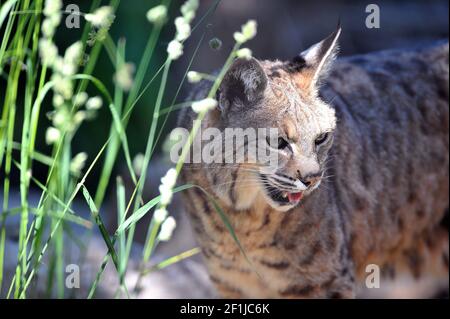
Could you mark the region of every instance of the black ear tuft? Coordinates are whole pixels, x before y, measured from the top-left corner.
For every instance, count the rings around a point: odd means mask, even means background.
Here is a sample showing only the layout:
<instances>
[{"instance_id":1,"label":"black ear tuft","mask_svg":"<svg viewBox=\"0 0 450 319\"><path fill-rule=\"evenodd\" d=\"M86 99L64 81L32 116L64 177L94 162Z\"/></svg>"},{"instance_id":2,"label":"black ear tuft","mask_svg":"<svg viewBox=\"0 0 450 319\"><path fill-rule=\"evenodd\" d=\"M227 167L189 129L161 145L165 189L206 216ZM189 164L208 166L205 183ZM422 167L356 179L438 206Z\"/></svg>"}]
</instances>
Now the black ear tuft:
<instances>
[{"instance_id":1,"label":"black ear tuft","mask_svg":"<svg viewBox=\"0 0 450 319\"><path fill-rule=\"evenodd\" d=\"M306 62L304 58L300 55L296 55L292 60L287 63L286 67L286 71L289 73L295 73L300 72L305 66L306 68Z\"/></svg>"},{"instance_id":2,"label":"black ear tuft","mask_svg":"<svg viewBox=\"0 0 450 319\"><path fill-rule=\"evenodd\" d=\"M267 85L267 77L260 63L256 59L253 58L249 59L236 59L226 74L219 89L219 103L221 110L226 112L233 105L244 107L250 107L258 103L263 96Z\"/></svg>"}]
</instances>

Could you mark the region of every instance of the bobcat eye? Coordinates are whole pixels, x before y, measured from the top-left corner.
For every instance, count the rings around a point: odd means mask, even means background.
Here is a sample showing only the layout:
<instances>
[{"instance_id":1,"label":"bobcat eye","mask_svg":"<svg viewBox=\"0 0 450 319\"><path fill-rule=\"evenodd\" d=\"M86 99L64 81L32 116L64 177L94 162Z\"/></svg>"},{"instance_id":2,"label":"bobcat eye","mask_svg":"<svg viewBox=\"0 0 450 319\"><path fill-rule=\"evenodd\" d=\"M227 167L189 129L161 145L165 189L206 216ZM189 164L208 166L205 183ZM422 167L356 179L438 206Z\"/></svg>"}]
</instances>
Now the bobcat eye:
<instances>
[{"instance_id":1,"label":"bobcat eye","mask_svg":"<svg viewBox=\"0 0 450 319\"><path fill-rule=\"evenodd\" d=\"M277 143L276 147L279 149L284 149L289 146L289 144L284 138L280 137L277 139ZM270 140L267 136L266 140L269 146L274 147L276 146L274 145L272 145Z\"/></svg>"},{"instance_id":2,"label":"bobcat eye","mask_svg":"<svg viewBox=\"0 0 450 319\"><path fill-rule=\"evenodd\" d=\"M329 133L325 132L327 133L323 133L318 136L315 140L315 145L318 146L322 144L328 139Z\"/></svg>"}]
</instances>

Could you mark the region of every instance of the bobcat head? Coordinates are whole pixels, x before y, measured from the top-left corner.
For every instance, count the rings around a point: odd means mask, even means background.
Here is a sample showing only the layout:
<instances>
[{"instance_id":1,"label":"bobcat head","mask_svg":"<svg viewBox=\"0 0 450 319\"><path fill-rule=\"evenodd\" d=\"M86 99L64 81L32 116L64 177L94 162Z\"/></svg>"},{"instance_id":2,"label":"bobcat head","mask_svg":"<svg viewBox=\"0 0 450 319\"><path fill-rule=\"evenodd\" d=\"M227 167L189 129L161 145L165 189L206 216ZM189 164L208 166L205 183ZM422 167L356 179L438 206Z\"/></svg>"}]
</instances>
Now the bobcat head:
<instances>
[{"instance_id":1,"label":"bobcat head","mask_svg":"<svg viewBox=\"0 0 450 319\"><path fill-rule=\"evenodd\" d=\"M237 209L245 209L252 205L258 193L274 208L281 211L286 211L297 205L303 197L314 191L319 185L323 177L327 154L332 144L336 121L334 109L319 98L318 89L321 81L326 75L336 55L338 38L342 29L338 28L334 33L288 62L236 59L226 74L218 92L219 108L210 114L209 123L216 127L255 128L278 128L278 138L267 140L266 146L278 156L277 167L270 169L264 169L264 165L253 165L253 170L248 167L240 171L238 176L230 177L229 171L221 169L212 169L207 173L216 181L228 181L232 178L237 179L227 183L211 184L217 196ZM233 184L235 188L246 183L247 187L242 187L237 201L231 204L226 188Z\"/></svg>"}]
</instances>

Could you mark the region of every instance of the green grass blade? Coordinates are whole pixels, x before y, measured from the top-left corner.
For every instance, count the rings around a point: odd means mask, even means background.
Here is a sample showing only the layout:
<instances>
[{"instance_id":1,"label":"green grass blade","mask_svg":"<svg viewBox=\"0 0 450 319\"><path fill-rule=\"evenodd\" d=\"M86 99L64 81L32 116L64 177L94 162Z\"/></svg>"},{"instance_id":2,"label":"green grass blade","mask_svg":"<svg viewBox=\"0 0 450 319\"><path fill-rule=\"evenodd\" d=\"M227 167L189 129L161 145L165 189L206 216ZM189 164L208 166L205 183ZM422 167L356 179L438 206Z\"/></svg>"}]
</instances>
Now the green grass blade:
<instances>
[{"instance_id":1,"label":"green grass blade","mask_svg":"<svg viewBox=\"0 0 450 319\"><path fill-rule=\"evenodd\" d=\"M4 56L12 30L13 29L14 21L17 15L9 14L8 21L3 35L0 47L0 71L3 72ZM16 1L14 5L15 10L18 6L18 4ZM4 9L4 13L8 12L2 7L2 11ZM5 117L5 111L3 114L3 120ZM1 155L0 157L0 164L1 162ZM5 17L6 19L6 14Z\"/></svg>"},{"instance_id":2,"label":"green grass blade","mask_svg":"<svg viewBox=\"0 0 450 319\"><path fill-rule=\"evenodd\" d=\"M149 212L151 208L158 204L160 200L160 196L157 196L145 204L137 210L127 219L121 224L119 226L116 232L116 234L123 232L133 225L135 224ZM173 191L175 193L194 187L194 185L187 184L175 188Z\"/></svg>"},{"instance_id":3,"label":"green grass blade","mask_svg":"<svg viewBox=\"0 0 450 319\"><path fill-rule=\"evenodd\" d=\"M160 270L183 260L191 257L201 252L200 248L196 247L194 248L186 251L175 256L173 256L155 265L149 269L148 270L144 270L143 275L145 275L151 272L155 271Z\"/></svg>"},{"instance_id":4,"label":"green grass blade","mask_svg":"<svg viewBox=\"0 0 450 319\"><path fill-rule=\"evenodd\" d=\"M4 265L5 250L6 240L6 216L7 218L5 211L4 211L0 213L0 296L2 291L3 285Z\"/></svg>"},{"instance_id":5,"label":"green grass blade","mask_svg":"<svg viewBox=\"0 0 450 319\"><path fill-rule=\"evenodd\" d=\"M125 188L122 180L119 176L116 183L117 187L116 193L117 199L117 224L120 225L124 222L126 217L125 214L126 209L125 200ZM124 232L117 232L117 236L119 244L119 265L120 265L119 269L120 281L123 285L126 262L125 257L126 240Z\"/></svg>"},{"instance_id":6,"label":"green grass blade","mask_svg":"<svg viewBox=\"0 0 450 319\"><path fill-rule=\"evenodd\" d=\"M117 270L119 271L119 267L117 254L113 243L112 243L108 233L96 206L86 187L83 184L82 191L88 205L91 211L92 216L94 219L107 246L109 254L110 254Z\"/></svg>"},{"instance_id":7,"label":"green grass blade","mask_svg":"<svg viewBox=\"0 0 450 319\"><path fill-rule=\"evenodd\" d=\"M81 217L74 215L68 214L70 215L62 215L62 211L52 211L54 210L46 212L50 216L57 218L61 218L65 220L66 221L74 223L86 228L92 228L92 223ZM5 218L19 214L23 207L19 206L21 207L17 207L6 210L8 211L3 211L2 213ZM28 206L29 211L33 214L37 216L41 214L36 207L32 207Z\"/></svg>"},{"instance_id":8,"label":"green grass blade","mask_svg":"<svg viewBox=\"0 0 450 319\"><path fill-rule=\"evenodd\" d=\"M17 1L18 0L8 0L1 6L0 11L0 28L1 28L6 17L9 13L9 12Z\"/></svg>"}]
</instances>

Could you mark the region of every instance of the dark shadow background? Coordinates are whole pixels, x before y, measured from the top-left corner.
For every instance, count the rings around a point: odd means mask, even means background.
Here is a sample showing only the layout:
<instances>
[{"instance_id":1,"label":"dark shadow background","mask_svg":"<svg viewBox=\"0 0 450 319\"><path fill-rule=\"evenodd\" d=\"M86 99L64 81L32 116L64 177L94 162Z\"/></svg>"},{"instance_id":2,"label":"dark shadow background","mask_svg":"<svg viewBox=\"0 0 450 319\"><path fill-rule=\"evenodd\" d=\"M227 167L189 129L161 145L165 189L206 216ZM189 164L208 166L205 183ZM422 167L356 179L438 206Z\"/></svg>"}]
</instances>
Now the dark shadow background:
<instances>
[{"instance_id":1,"label":"dark shadow background","mask_svg":"<svg viewBox=\"0 0 450 319\"><path fill-rule=\"evenodd\" d=\"M258 23L258 33L255 39L245 45L252 50L255 57L262 59L289 59L334 31L339 17L343 28L341 39L341 56L351 55L392 48L408 48L426 44L444 38L448 38L448 0L427 1L415 0L392 0L376 1L381 11L381 29L367 29L365 25L366 13L364 8L373 1L346 0L342 1L323 0L318 1L278 0L221 0L214 14L208 17L194 32L192 37L186 42L184 55L173 65L166 93L164 106L171 101L193 53L200 39L204 34L204 39L193 62L192 69L203 72L211 72L221 67L233 45L233 32L239 30L241 25L249 19L256 19ZM126 60L137 64L143 51L152 27L145 17L147 10L161 2L156 0L122 0L116 13L116 18L111 30L112 37L116 41L122 37L126 39ZM159 82L155 81L137 104L128 126L127 134L132 155L144 151ZM95 121L85 123L81 127L74 141L74 154L81 151L87 151L91 160L97 153L107 137L112 120L108 108L104 106ZM147 73L146 80L150 79L165 59L165 50L174 33L173 18L179 15L179 8L183 1L173 0L170 6L170 21L164 29ZM112 92L112 76L114 71L107 55L103 50L93 74L103 81ZM80 38L82 30L68 29L61 26L56 36L56 41L61 52L69 45ZM51 124L44 115L40 122L37 150L46 153L50 153L50 148L45 143L45 128ZM194 23L214 4L215 0L200 0L201 5ZM91 1L64 1L64 7L70 3L77 3L83 12L87 12ZM219 50L211 49L208 43L211 38L219 38L223 44ZM45 178L47 173L46 167L37 166L33 173L40 179ZM100 164L88 182L95 186L99 172ZM176 122L173 114L163 132L167 132ZM192 86L185 82L179 102ZM119 154L116 170L124 166L123 154ZM48 98L43 105L44 111L50 111L52 107ZM16 127L16 138L20 136L21 122ZM89 95L98 95L91 86L88 90ZM4 93L5 88L0 87L0 98ZM102 1L102 5L107 5L110 1Z\"/></svg>"},{"instance_id":2,"label":"dark shadow background","mask_svg":"<svg viewBox=\"0 0 450 319\"><path fill-rule=\"evenodd\" d=\"M308 1L284 0L280 1L264 0L223 0L217 10L208 32L211 37L216 36L222 40L224 45L220 53L214 53L205 46L202 47L193 68L199 68L210 71L220 66L227 54L228 50L233 44L232 33L250 18L256 19L258 23L258 36L248 44L257 58L268 59L289 59L312 44L319 41L333 31L340 17L343 31L340 41L341 47L341 55L347 55L358 54L390 48L405 48L428 43L434 40L448 37L448 1L420 1L415 0L361 1L352 0L334 1L330 0ZM368 14L364 11L369 3L376 3L380 8L380 29L368 29L365 25L365 20ZM213 1L202 1L203 8ZM190 43L196 41L192 39Z\"/></svg>"}]
</instances>

